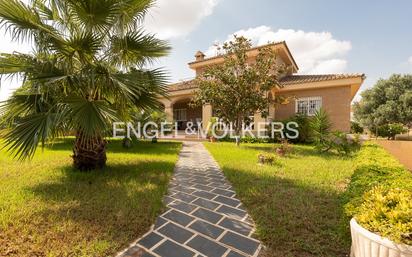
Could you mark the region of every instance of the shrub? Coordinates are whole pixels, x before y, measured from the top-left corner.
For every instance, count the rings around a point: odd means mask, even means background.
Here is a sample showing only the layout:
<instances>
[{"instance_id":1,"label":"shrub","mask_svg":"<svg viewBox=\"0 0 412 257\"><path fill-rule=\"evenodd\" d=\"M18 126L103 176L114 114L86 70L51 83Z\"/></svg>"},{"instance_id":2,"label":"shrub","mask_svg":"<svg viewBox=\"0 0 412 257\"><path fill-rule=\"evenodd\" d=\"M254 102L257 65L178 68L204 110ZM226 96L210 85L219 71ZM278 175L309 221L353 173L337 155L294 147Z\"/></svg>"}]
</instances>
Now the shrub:
<instances>
[{"instance_id":1,"label":"shrub","mask_svg":"<svg viewBox=\"0 0 412 257\"><path fill-rule=\"evenodd\" d=\"M316 112L312 119L310 121L310 127L313 141L315 145L315 147L318 151L325 152L331 149L330 138L330 133L332 125L326 112L324 109L320 109L320 110Z\"/></svg>"},{"instance_id":2,"label":"shrub","mask_svg":"<svg viewBox=\"0 0 412 257\"><path fill-rule=\"evenodd\" d=\"M378 234L383 237L386 237L397 243L402 243L412 245L412 192L404 189L394 188L389 189L381 186L379 186L364 194L363 198L363 202L358 209L358 213L354 216L357 222L370 231Z\"/></svg>"},{"instance_id":3,"label":"shrub","mask_svg":"<svg viewBox=\"0 0 412 257\"><path fill-rule=\"evenodd\" d=\"M343 132L339 131L334 131L331 137L331 138L327 144L329 145L331 149L335 149L339 154L343 154L347 155L354 151L359 150L361 145L359 136L355 136L354 138L350 139L349 139L347 134Z\"/></svg>"},{"instance_id":4,"label":"shrub","mask_svg":"<svg viewBox=\"0 0 412 257\"><path fill-rule=\"evenodd\" d=\"M355 162L354 173L347 189L343 195L342 200L345 207L344 209L345 213L344 226L346 227L350 218L360 216L364 212L369 200L372 196L368 192L373 191L376 186L382 187L381 194L385 194L385 190L394 189L412 192L412 174L407 170L395 159L381 147L372 143L366 142L356 156ZM385 229L385 219L380 220L383 222L369 222L358 221L360 225L364 226L373 231L379 231ZM392 240L397 240L397 233L393 230L385 235ZM384 215L391 215L393 209L387 209ZM401 221L401 224L408 226L409 222Z\"/></svg>"},{"instance_id":5,"label":"shrub","mask_svg":"<svg viewBox=\"0 0 412 257\"><path fill-rule=\"evenodd\" d=\"M258 160L259 164L266 164L271 165L275 164L276 160L276 156L272 154L268 153L262 153L258 155Z\"/></svg>"},{"instance_id":6,"label":"shrub","mask_svg":"<svg viewBox=\"0 0 412 257\"><path fill-rule=\"evenodd\" d=\"M356 134L360 134L364 133L364 128L357 122L351 122L351 133Z\"/></svg>"},{"instance_id":7,"label":"shrub","mask_svg":"<svg viewBox=\"0 0 412 257\"><path fill-rule=\"evenodd\" d=\"M378 127L377 132L377 136L384 137L388 139L389 140L394 140L396 135L404 133L408 132L407 131L407 130L404 125L403 125L399 123L395 123L391 124L388 124L381 126Z\"/></svg>"},{"instance_id":8,"label":"shrub","mask_svg":"<svg viewBox=\"0 0 412 257\"><path fill-rule=\"evenodd\" d=\"M292 143L307 143L311 142L311 135L310 120L308 116L300 114L297 114L288 119L282 121L285 125L289 122L295 122L299 125L298 126L297 130L299 131L299 135L297 139L290 139L288 140ZM285 134L286 132L286 128L284 132ZM277 140L280 141L280 139Z\"/></svg>"}]
</instances>

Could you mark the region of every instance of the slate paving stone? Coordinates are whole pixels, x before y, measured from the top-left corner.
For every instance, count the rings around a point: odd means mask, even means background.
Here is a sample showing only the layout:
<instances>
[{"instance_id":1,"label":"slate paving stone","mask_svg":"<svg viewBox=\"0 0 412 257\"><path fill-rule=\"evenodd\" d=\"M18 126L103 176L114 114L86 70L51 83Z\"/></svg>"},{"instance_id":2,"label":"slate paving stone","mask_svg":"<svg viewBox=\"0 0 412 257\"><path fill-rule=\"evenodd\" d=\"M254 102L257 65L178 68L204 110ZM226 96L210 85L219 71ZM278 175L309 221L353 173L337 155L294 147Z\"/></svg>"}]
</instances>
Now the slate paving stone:
<instances>
[{"instance_id":1,"label":"slate paving stone","mask_svg":"<svg viewBox=\"0 0 412 257\"><path fill-rule=\"evenodd\" d=\"M191 202L197 198L198 197L196 197L192 195L181 192L179 192L177 193L172 195L171 197L175 198L175 199L190 203Z\"/></svg>"},{"instance_id":2,"label":"slate paving stone","mask_svg":"<svg viewBox=\"0 0 412 257\"><path fill-rule=\"evenodd\" d=\"M225 189L229 187L229 185L222 183L213 182L209 184L206 186L215 187L221 188Z\"/></svg>"},{"instance_id":3,"label":"slate paving stone","mask_svg":"<svg viewBox=\"0 0 412 257\"><path fill-rule=\"evenodd\" d=\"M232 251L230 251L228 255L225 257L245 257L245 256L236 252Z\"/></svg>"},{"instance_id":4,"label":"slate paving stone","mask_svg":"<svg viewBox=\"0 0 412 257\"><path fill-rule=\"evenodd\" d=\"M220 245L215 242L208 239L202 236L196 236L187 243L187 245L205 255L205 256L212 257L220 257L224 255L224 254L229 250L221 245Z\"/></svg>"},{"instance_id":5,"label":"slate paving stone","mask_svg":"<svg viewBox=\"0 0 412 257\"><path fill-rule=\"evenodd\" d=\"M206 179L206 176L199 175L195 175L193 176L192 177L192 178L197 179Z\"/></svg>"},{"instance_id":6,"label":"slate paving stone","mask_svg":"<svg viewBox=\"0 0 412 257\"><path fill-rule=\"evenodd\" d=\"M175 243L171 241L167 240L159 246L153 250L153 252L161 256L168 257L191 257L195 256L195 252L191 251L186 248Z\"/></svg>"},{"instance_id":7,"label":"slate paving stone","mask_svg":"<svg viewBox=\"0 0 412 257\"><path fill-rule=\"evenodd\" d=\"M204 191L197 191L193 193L193 195L204 198L210 200L216 197L216 194L211 193Z\"/></svg>"},{"instance_id":8,"label":"slate paving stone","mask_svg":"<svg viewBox=\"0 0 412 257\"><path fill-rule=\"evenodd\" d=\"M158 217L155 222L154 228L156 229L160 227L166 223L167 223L167 220L161 217Z\"/></svg>"},{"instance_id":9,"label":"slate paving stone","mask_svg":"<svg viewBox=\"0 0 412 257\"><path fill-rule=\"evenodd\" d=\"M245 211L235 208L230 207L223 205L217 209L215 210L218 212L226 215L232 218L241 220L245 217L247 213Z\"/></svg>"},{"instance_id":10,"label":"slate paving stone","mask_svg":"<svg viewBox=\"0 0 412 257\"><path fill-rule=\"evenodd\" d=\"M224 218L218 225L246 236L249 235L252 230L252 227L249 225L245 223L238 220L228 218Z\"/></svg>"},{"instance_id":11,"label":"slate paving stone","mask_svg":"<svg viewBox=\"0 0 412 257\"><path fill-rule=\"evenodd\" d=\"M217 213L212 211L206 210L208 209L199 208L199 209L192 213L192 215L202 219L208 221L213 224L215 224L222 219L223 215Z\"/></svg>"},{"instance_id":12,"label":"slate paving stone","mask_svg":"<svg viewBox=\"0 0 412 257\"><path fill-rule=\"evenodd\" d=\"M158 234L154 232L152 232L144 237L138 241L138 244L145 247L145 248L149 249L156 245L157 244L162 240L164 239L163 237Z\"/></svg>"},{"instance_id":13,"label":"slate paving stone","mask_svg":"<svg viewBox=\"0 0 412 257\"><path fill-rule=\"evenodd\" d=\"M156 257L156 256L151 254L147 252L145 252L145 254L144 252L142 256L141 254L141 257Z\"/></svg>"},{"instance_id":14,"label":"slate paving stone","mask_svg":"<svg viewBox=\"0 0 412 257\"><path fill-rule=\"evenodd\" d=\"M137 246L132 246L134 247L129 248L127 251L122 254L122 257L131 257L138 256L138 254L141 254L144 250Z\"/></svg>"},{"instance_id":15,"label":"slate paving stone","mask_svg":"<svg viewBox=\"0 0 412 257\"><path fill-rule=\"evenodd\" d=\"M246 237L241 236L231 232L227 232L220 240L220 242L239 250L244 253L251 255L255 253L259 246L259 243Z\"/></svg>"},{"instance_id":16,"label":"slate paving stone","mask_svg":"<svg viewBox=\"0 0 412 257\"><path fill-rule=\"evenodd\" d=\"M173 239L173 240L182 244L192 237L193 235L193 233L189 231L174 224L170 223L166 225L158 230L158 232L165 236Z\"/></svg>"},{"instance_id":17,"label":"slate paving stone","mask_svg":"<svg viewBox=\"0 0 412 257\"><path fill-rule=\"evenodd\" d=\"M220 206L220 204L207 200L199 198L191 203L193 203L193 204L203 207L207 209L214 210L218 207Z\"/></svg>"},{"instance_id":18,"label":"slate paving stone","mask_svg":"<svg viewBox=\"0 0 412 257\"><path fill-rule=\"evenodd\" d=\"M212 187L199 184L195 184L194 187L195 188L209 192L215 189L215 188Z\"/></svg>"},{"instance_id":19,"label":"slate paving stone","mask_svg":"<svg viewBox=\"0 0 412 257\"><path fill-rule=\"evenodd\" d=\"M240 203L240 201L236 199L230 198L223 196L218 196L212 200L218 202L234 207L235 207L239 205Z\"/></svg>"},{"instance_id":20,"label":"slate paving stone","mask_svg":"<svg viewBox=\"0 0 412 257\"><path fill-rule=\"evenodd\" d=\"M180 186L175 186L177 187L173 187L172 190L179 192L188 193L186 194L191 194L196 191L197 191L196 189L188 187Z\"/></svg>"},{"instance_id":21,"label":"slate paving stone","mask_svg":"<svg viewBox=\"0 0 412 257\"><path fill-rule=\"evenodd\" d=\"M206 180L204 179L194 179L190 181L194 183L200 183L198 184L202 183L205 183Z\"/></svg>"},{"instance_id":22,"label":"slate paving stone","mask_svg":"<svg viewBox=\"0 0 412 257\"><path fill-rule=\"evenodd\" d=\"M173 221L183 226L185 226L187 225L195 219L181 212L174 210L172 210L167 213L163 215L163 218Z\"/></svg>"},{"instance_id":23,"label":"slate paving stone","mask_svg":"<svg viewBox=\"0 0 412 257\"><path fill-rule=\"evenodd\" d=\"M228 197L232 197L236 194L234 192L218 188L215 189L211 191L213 192L213 193L221 195Z\"/></svg>"},{"instance_id":24,"label":"slate paving stone","mask_svg":"<svg viewBox=\"0 0 412 257\"><path fill-rule=\"evenodd\" d=\"M197 206L190 204L177 200L176 201L170 204L169 207L174 208L181 211L186 213L190 213L191 212L197 208L198 208Z\"/></svg>"},{"instance_id":25,"label":"slate paving stone","mask_svg":"<svg viewBox=\"0 0 412 257\"><path fill-rule=\"evenodd\" d=\"M175 199L168 196L165 196L163 200L163 201L166 205L174 201Z\"/></svg>"},{"instance_id":26,"label":"slate paving stone","mask_svg":"<svg viewBox=\"0 0 412 257\"><path fill-rule=\"evenodd\" d=\"M190 228L202 234L210 237L215 239L219 237L224 231L224 230L214 225L198 220L191 224L189 227Z\"/></svg>"}]
</instances>

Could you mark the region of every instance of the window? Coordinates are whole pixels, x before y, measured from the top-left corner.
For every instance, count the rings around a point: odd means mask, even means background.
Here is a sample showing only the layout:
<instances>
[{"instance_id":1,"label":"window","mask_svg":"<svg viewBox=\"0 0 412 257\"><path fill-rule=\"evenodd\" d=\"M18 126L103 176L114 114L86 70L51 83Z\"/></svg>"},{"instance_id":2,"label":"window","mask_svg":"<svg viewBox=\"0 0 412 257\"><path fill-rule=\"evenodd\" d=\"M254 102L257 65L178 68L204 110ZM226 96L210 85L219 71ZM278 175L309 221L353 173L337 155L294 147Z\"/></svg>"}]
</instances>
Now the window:
<instances>
[{"instance_id":1,"label":"window","mask_svg":"<svg viewBox=\"0 0 412 257\"><path fill-rule=\"evenodd\" d=\"M308 97L306 98L300 98L296 100L296 113L301 114L303 114L309 116L313 116L322 106L322 98L320 97Z\"/></svg>"},{"instance_id":2,"label":"window","mask_svg":"<svg viewBox=\"0 0 412 257\"><path fill-rule=\"evenodd\" d=\"M186 109L175 109L174 112L174 119L177 121L185 121L187 120L187 116L186 113L187 115Z\"/></svg>"}]
</instances>

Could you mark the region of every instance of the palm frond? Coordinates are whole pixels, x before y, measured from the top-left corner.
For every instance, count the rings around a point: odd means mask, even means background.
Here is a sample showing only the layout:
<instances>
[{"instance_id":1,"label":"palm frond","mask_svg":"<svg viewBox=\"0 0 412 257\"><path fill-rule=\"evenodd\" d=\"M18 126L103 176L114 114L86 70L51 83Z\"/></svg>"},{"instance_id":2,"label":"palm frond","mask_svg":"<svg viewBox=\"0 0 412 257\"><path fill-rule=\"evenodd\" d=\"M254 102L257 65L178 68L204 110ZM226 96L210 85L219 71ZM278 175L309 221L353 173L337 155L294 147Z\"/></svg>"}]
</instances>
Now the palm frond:
<instances>
[{"instance_id":1,"label":"palm frond","mask_svg":"<svg viewBox=\"0 0 412 257\"><path fill-rule=\"evenodd\" d=\"M65 0L68 4L70 14L73 20L77 22L84 30L88 30L97 31L103 33L107 33L115 21L119 13L119 1L115 0Z\"/></svg>"},{"instance_id":2,"label":"palm frond","mask_svg":"<svg viewBox=\"0 0 412 257\"><path fill-rule=\"evenodd\" d=\"M144 18L148 11L154 4L154 0L126 0L119 2L119 14L116 21L117 21L113 26L112 30L114 30L113 33L116 34L124 35L126 31L131 31L138 30L138 28L142 23Z\"/></svg>"},{"instance_id":3,"label":"palm frond","mask_svg":"<svg viewBox=\"0 0 412 257\"><path fill-rule=\"evenodd\" d=\"M110 106L108 102L101 100L90 101L81 97L72 96L74 97L68 97L62 101L65 103L70 110L68 115L73 122L73 127L74 127L82 131L86 138L95 136L107 130L110 126L112 121L117 120L117 115L115 110Z\"/></svg>"},{"instance_id":4,"label":"palm frond","mask_svg":"<svg viewBox=\"0 0 412 257\"><path fill-rule=\"evenodd\" d=\"M0 25L5 28L6 32L10 32L13 40L28 41L35 40L37 45L36 46L43 49L48 47L46 46L53 42L55 43L63 41L57 30L51 26L43 22L39 13L33 8L27 6L19 0L2 0L0 3Z\"/></svg>"},{"instance_id":5,"label":"palm frond","mask_svg":"<svg viewBox=\"0 0 412 257\"><path fill-rule=\"evenodd\" d=\"M18 53L10 54L6 54L2 53L4 54L0 54L0 74L8 74L23 73L27 72L37 65L37 63L34 57L30 55Z\"/></svg>"},{"instance_id":6,"label":"palm frond","mask_svg":"<svg viewBox=\"0 0 412 257\"><path fill-rule=\"evenodd\" d=\"M14 126L4 135L5 141L5 148L16 158L23 160L33 156L40 142L43 148L47 141L62 134L61 128L61 124L64 119L65 112L61 110L50 110L49 112L34 114L25 116L16 121Z\"/></svg>"},{"instance_id":7,"label":"palm frond","mask_svg":"<svg viewBox=\"0 0 412 257\"><path fill-rule=\"evenodd\" d=\"M165 56L169 53L171 49L167 42L157 39L153 35L147 34L142 30L138 30L136 31L128 32L124 37L114 36L111 38L110 47L106 58L111 60L115 65L119 65L127 67L138 65L143 65L151 62L156 58Z\"/></svg>"}]
</instances>

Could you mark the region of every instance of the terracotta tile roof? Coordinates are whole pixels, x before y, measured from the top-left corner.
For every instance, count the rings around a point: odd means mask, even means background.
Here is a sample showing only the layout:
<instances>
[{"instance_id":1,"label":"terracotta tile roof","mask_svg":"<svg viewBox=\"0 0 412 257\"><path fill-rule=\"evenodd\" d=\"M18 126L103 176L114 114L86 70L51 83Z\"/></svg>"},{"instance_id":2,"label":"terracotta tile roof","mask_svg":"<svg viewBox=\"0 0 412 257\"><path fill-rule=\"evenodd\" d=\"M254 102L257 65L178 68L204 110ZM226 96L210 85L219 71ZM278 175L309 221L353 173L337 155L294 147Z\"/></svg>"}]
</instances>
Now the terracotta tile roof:
<instances>
[{"instance_id":1,"label":"terracotta tile roof","mask_svg":"<svg viewBox=\"0 0 412 257\"><path fill-rule=\"evenodd\" d=\"M290 75L283 78L280 81L281 84L284 85L298 84L316 82L333 80L340 79L355 78L359 78L366 79L365 74L357 73L353 73L355 74L335 74L313 75Z\"/></svg>"},{"instance_id":2,"label":"terracotta tile roof","mask_svg":"<svg viewBox=\"0 0 412 257\"><path fill-rule=\"evenodd\" d=\"M285 77L280 80L280 83L285 86L288 85L316 82L333 80L340 79L355 78L359 78L366 79L365 74L357 73L352 74L335 74L313 75L290 75ZM167 87L169 92L173 91L177 91L191 89L195 89L199 87L194 83L196 79L188 80L172 84Z\"/></svg>"},{"instance_id":3,"label":"terracotta tile roof","mask_svg":"<svg viewBox=\"0 0 412 257\"><path fill-rule=\"evenodd\" d=\"M195 80L193 78L192 80L188 80L172 84L168 86L168 90L169 92L174 91L184 90L189 89L193 89L197 88L197 85L195 84L194 83Z\"/></svg>"}]
</instances>

